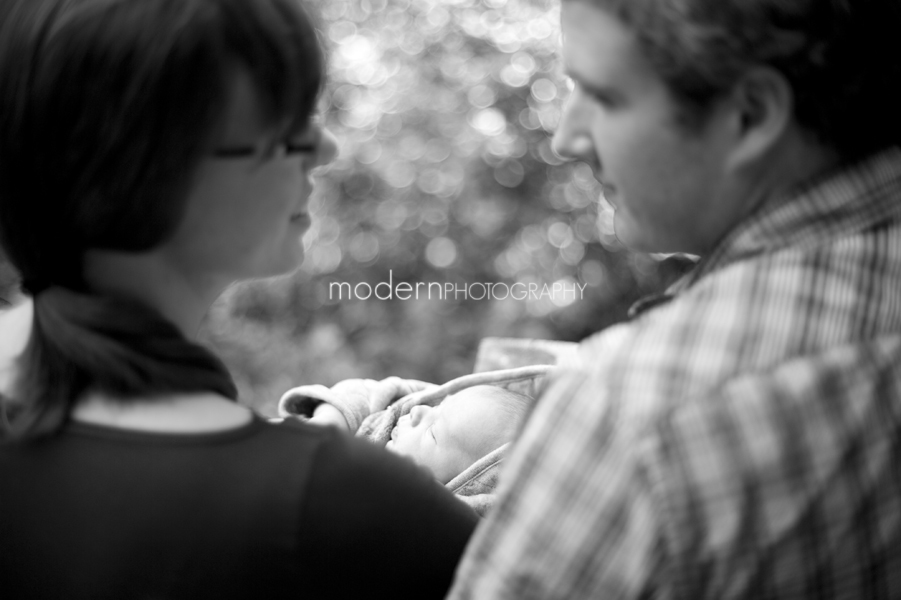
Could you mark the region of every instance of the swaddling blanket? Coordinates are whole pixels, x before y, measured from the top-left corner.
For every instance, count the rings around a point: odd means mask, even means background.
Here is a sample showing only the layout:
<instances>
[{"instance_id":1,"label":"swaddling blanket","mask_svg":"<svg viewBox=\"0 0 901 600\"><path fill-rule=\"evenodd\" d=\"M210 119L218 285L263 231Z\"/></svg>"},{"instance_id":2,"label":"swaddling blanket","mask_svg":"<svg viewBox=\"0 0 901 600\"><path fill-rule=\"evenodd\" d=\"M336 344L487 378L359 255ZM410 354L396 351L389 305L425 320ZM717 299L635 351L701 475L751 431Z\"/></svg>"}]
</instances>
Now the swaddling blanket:
<instances>
[{"instance_id":1,"label":"swaddling blanket","mask_svg":"<svg viewBox=\"0 0 901 600\"><path fill-rule=\"evenodd\" d=\"M435 406L448 396L475 385L492 385L514 389L535 399L545 377L556 368L550 365L534 365L522 367L475 373L459 377L444 384L409 394L386 406L372 405L368 385L378 385L375 381L355 380L355 385L338 385L333 388L317 385L300 386L287 391L280 400L278 408L280 416L299 416L309 418L318 404L326 402L338 409L345 418L351 431L377 445L384 446L390 438L391 432L399 419L417 405ZM475 462L445 485L447 488L472 507L478 514L483 515L491 506L499 475L500 465L511 445L507 443Z\"/></svg>"}]
</instances>

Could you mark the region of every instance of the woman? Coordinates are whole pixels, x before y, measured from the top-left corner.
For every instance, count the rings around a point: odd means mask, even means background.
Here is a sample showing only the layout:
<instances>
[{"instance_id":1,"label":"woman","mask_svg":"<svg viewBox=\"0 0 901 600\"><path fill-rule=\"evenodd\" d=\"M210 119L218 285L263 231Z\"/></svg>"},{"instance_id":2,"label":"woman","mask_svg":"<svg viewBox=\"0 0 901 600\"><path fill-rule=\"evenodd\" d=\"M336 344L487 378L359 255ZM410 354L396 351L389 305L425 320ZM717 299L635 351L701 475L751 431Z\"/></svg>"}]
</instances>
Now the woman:
<instances>
[{"instance_id":1,"label":"woman","mask_svg":"<svg viewBox=\"0 0 901 600\"><path fill-rule=\"evenodd\" d=\"M335 141L312 116L325 69L313 26L296 0L4 0L0 13L0 240L34 302L31 333L15 364L2 404L0 462L0 576L4 598L119 598L442 597L476 518L422 470L329 429L299 423L269 424L234 402L236 390L223 365L193 339L207 306L234 280L289 272L300 262L299 236L309 227L310 172L335 157ZM401 590L373 585L393 569L403 571Z\"/></svg>"}]
</instances>

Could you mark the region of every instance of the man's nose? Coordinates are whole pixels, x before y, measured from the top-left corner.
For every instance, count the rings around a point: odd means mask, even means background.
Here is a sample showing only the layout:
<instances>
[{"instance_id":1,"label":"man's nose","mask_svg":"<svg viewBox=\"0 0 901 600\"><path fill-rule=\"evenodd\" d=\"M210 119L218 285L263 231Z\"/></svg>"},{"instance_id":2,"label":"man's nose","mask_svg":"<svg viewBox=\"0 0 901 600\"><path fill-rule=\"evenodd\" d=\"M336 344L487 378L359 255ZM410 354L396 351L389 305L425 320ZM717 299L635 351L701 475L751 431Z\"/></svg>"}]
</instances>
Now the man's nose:
<instances>
[{"instance_id":1,"label":"man's nose","mask_svg":"<svg viewBox=\"0 0 901 600\"><path fill-rule=\"evenodd\" d=\"M590 159L593 152L593 143L589 127L587 108L583 103L571 97L566 104L557 129L554 134L552 141L552 149L560 157L567 160Z\"/></svg>"}]
</instances>

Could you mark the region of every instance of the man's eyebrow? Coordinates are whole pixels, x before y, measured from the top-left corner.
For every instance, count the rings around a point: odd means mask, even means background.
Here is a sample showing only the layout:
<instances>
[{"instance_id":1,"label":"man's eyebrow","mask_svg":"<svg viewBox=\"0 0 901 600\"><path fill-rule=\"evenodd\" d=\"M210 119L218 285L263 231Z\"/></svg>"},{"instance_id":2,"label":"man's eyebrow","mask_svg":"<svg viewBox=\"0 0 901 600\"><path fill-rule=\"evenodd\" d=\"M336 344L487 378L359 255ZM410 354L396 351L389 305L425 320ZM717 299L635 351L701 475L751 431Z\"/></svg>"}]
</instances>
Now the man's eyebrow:
<instances>
[{"instance_id":1,"label":"man's eyebrow","mask_svg":"<svg viewBox=\"0 0 901 600\"><path fill-rule=\"evenodd\" d=\"M577 70L573 68L568 66L564 66L563 71L563 75L581 84L586 84L586 78Z\"/></svg>"},{"instance_id":2,"label":"man's eyebrow","mask_svg":"<svg viewBox=\"0 0 901 600\"><path fill-rule=\"evenodd\" d=\"M602 84L594 84L579 76L577 73L570 72L566 74L581 90L589 95L599 99L605 99L609 101L618 100L622 100L624 96L620 88Z\"/></svg>"}]
</instances>

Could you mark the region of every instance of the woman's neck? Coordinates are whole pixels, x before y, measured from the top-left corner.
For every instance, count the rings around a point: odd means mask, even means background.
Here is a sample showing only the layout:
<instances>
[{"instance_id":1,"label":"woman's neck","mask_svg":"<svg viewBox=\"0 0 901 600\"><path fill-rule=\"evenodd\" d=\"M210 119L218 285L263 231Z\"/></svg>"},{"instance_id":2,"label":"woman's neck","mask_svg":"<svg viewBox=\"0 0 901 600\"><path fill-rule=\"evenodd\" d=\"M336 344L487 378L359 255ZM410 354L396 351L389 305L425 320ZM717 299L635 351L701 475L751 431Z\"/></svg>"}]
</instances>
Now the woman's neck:
<instances>
[{"instance_id":1,"label":"woman's neck","mask_svg":"<svg viewBox=\"0 0 901 600\"><path fill-rule=\"evenodd\" d=\"M33 302L29 299L22 297L13 307L0 310L0 393L9 392L14 379L16 362L26 345L31 332L33 313Z\"/></svg>"},{"instance_id":2,"label":"woman's neck","mask_svg":"<svg viewBox=\"0 0 901 600\"><path fill-rule=\"evenodd\" d=\"M69 415L75 421L122 429L167 433L199 433L228 430L246 425L252 418L252 412L245 407L212 393L174 394L166 397L140 398L128 403L96 393L88 393L77 402Z\"/></svg>"},{"instance_id":3,"label":"woman's neck","mask_svg":"<svg viewBox=\"0 0 901 600\"><path fill-rule=\"evenodd\" d=\"M195 339L202 320L209 307L231 282L214 276L201 277L167 261L159 255L152 253L130 253L101 250L91 250L86 253L84 261L84 279L89 289L96 293L135 300L157 311L176 326L187 339Z\"/></svg>"}]
</instances>

